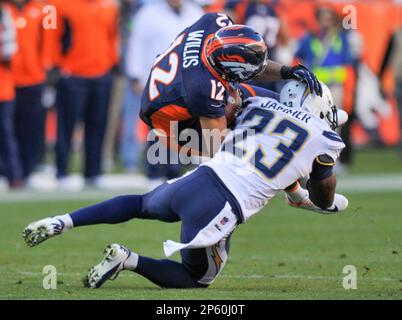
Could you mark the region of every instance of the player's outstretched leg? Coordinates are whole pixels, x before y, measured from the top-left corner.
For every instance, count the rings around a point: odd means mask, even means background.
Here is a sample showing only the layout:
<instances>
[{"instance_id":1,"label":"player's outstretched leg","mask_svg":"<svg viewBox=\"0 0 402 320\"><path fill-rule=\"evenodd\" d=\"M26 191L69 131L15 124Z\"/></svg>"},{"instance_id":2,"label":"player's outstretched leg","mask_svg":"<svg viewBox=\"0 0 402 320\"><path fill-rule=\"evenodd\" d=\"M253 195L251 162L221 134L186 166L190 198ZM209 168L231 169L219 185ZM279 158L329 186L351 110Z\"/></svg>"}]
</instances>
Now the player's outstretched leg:
<instances>
[{"instance_id":1,"label":"player's outstretched leg","mask_svg":"<svg viewBox=\"0 0 402 320\"><path fill-rule=\"evenodd\" d=\"M30 246L35 246L52 237L60 234L76 227L100 224L115 224L124 222L134 218L145 219L157 219L166 222L176 222L180 219L170 208L170 202L175 191L171 184L166 183L148 194L142 195L131 195L119 196L111 199L91 206L85 207L69 214L48 218L31 223L23 230L23 237L26 243Z\"/></svg>"},{"instance_id":2,"label":"player's outstretched leg","mask_svg":"<svg viewBox=\"0 0 402 320\"><path fill-rule=\"evenodd\" d=\"M153 218L142 212L142 195L128 195L126 196L119 196L109 200L90 206L78 210L70 214L60 215L55 217L51 217L36 221L28 225L23 231L23 238L30 247L35 246L52 237L63 233L75 227L92 225L97 224L114 224L124 222L134 218Z\"/></svg>"}]
</instances>

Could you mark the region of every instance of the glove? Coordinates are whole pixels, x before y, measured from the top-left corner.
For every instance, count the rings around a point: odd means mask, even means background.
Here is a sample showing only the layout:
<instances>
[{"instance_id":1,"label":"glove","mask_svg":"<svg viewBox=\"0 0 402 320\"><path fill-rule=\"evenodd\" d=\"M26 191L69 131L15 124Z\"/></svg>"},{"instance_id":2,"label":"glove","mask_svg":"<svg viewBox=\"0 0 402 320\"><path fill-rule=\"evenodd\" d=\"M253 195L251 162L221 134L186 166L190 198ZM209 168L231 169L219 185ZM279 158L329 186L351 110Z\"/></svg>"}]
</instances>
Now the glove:
<instances>
[{"instance_id":1,"label":"glove","mask_svg":"<svg viewBox=\"0 0 402 320\"><path fill-rule=\"evenodd\" d=\"M304 189L298 185L291 191L287 191L285 196L285 200L287 204L295 208L299 208L324 214L334 214L345 210L348 206L348 200L345 196L335 193L333 205L326 209L322 209L315 205L309 198L309 194L308 190Z\"/></svg>"},{"instance_id":2,"label":"glove","mask_svg":"<svg viewBox=\"0 0 402 320\"><path fill-rule=\"evenodd\" d=\"M286 80L293 79L302 82L306 83L309 88L311 93L315 93L317 95L321 97L322 95L322 88L320 83L314 74L303 65L299 64L293 67L286 66L282 66L281 71L280 70L282 79Z\"/></svg>"}]
</instances>

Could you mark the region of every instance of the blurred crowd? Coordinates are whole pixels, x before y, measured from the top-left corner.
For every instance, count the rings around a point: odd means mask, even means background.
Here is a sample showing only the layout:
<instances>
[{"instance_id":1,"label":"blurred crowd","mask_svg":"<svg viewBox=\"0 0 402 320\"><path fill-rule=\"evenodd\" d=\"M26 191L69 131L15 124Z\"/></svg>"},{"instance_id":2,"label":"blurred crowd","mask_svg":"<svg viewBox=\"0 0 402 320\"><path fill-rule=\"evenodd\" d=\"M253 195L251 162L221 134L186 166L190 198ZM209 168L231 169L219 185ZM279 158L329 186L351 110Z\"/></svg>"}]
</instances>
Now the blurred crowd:
<instances>
[{"instance_id":1,"label":"blurred crowd","mask_svg":"<svg viewBox=\"0 0 402 320\"><path fill-rule=\"evenodd\" d=\"M386 145L402 145L400 134L402 107L402 2L394 0L370 1L352 1L353 7L342 1L271 0L17 0L0 0L0 178L12 189L30 187L32 174L50 166L55 168L54 173L61 189L70 189L71 155L82 155L82 173L88 186L102 187L102 173L120 169L129 173L144 172L150 177L161 179L177 175L180 167L148 167L145 158L147 126L138 118L141 95L155 57L166 49L178 33L198 19L204 12L219 11L227 13L235 23L250 25L263 36L269 48L270 59L289 65L299 62L303 63L331 88L337 105L349 113L351 121L342 130L341 134L347 146L341 157L341 162L337 169L342 173L353 161L353 146L357 144ZM255 79L254 84L276 90L280 90L280 85Z\"/></svg>"}]
</instances>

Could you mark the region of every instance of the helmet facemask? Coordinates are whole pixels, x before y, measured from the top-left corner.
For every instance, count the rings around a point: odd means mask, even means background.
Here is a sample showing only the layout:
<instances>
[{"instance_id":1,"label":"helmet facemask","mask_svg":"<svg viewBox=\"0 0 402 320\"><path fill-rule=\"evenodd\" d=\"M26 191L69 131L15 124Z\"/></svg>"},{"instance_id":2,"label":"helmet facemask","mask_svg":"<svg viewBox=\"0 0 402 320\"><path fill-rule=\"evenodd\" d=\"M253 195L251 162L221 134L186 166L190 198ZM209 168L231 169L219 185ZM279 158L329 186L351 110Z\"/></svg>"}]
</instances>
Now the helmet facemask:
<instances>
[{"instance_id":1,"label":"helmet facemask","mask_svg":"<svg viewBox=\"0 0 402 320\"><path fill-rule=\"evenodd\" d=\"M337 128L338 126L338 110L336 106L334 104L330 109L325 115L323 111L322 110L319 114L320 119L326 121L333 130Z\"/></svg>"}]
</instances>

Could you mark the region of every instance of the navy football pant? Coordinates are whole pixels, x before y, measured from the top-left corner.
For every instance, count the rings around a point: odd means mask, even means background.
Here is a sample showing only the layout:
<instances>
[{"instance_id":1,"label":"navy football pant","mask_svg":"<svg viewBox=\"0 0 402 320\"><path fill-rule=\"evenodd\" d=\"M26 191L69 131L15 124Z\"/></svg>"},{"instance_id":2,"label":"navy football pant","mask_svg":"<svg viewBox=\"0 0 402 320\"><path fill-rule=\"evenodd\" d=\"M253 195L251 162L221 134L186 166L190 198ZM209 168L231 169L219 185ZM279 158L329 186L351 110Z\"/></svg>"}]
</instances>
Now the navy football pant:
<instances>
[{"instance_id":1,"label":"navy football pant","mask_svg":"<svg viewBox=\"0 0 402 320\"><path fill-rule=\"evenodd\" d=\"M8 179L10 183L12 183L22 178L22 176L18 146L15 135L13 118L14 116L14 106L12 101L0 101L0 159L2 164L1 173L5 175Z\"/></svg>"},{"instance_id":2,"label":"navy football pant","mask_svg":"<svg viewBox=\"0 0 402 320\"><path fill-rule=\"evenodd\" d=\"M16 88L15 113L15 128L21 160L23 175L24 179L28 177L39 163L44 142L45 115L46 111L42 104L42 100L43 84Z\"/></svg>"},{"instance_id":3,"label":"navy football pant","mask_svg":"<svg viewBox=\"0 0 402 320\"><path fill-rule=\"evenodd\" d=\"M134 218L145 219L154 219L166 222L174 222L181 221L181 243L189 243L200 230L209 224L222 210L228 201L234 211L239 212L238 203L215 174L209 167L201 166L192 173L176 180L172 183L166 183L147 194L122 196L82 209L70 214L75 227L103 223L120 223ZM228 257L230 235L210 247L198 249L187 249L181 250L182 264L168 259L156 260L140 256L136 272L144 276L161 287L178 288L187 288L204 287L212 283L224 266Z\"/></svg>"},{"instance_id":4,"label":"navy football pant","mask_svg":"<svg viewBox=\"0 0 402 320\"><path fill-rule=\"evenodd\" d=\"M94 178L101 174L102 147L106 128L108 111L112 82L112 75L108 73L100 78L62 77L59 81L57 91L57 131L56 154L57 176L62 177L67 175L69 157L70 153L72 136L76 125L82 119L85 127L85 165L84 174L85 178Z\"/></svg>"}]
</instances>

